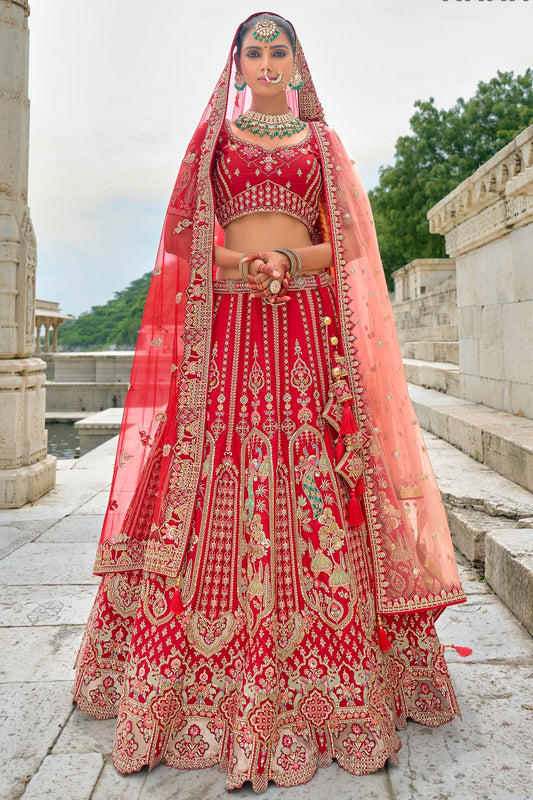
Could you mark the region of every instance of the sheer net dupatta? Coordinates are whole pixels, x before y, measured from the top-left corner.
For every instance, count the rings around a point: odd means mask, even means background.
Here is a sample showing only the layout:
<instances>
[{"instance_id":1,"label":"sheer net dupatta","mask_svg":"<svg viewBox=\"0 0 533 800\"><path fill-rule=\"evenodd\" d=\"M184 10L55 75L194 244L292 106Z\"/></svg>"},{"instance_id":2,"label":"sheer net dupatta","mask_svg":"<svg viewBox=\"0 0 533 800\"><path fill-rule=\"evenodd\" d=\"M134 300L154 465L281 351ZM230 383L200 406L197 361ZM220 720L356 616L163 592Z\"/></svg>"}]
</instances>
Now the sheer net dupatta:
<instances>
[{"instance_id":1,"label":"sheer net dupatta","mask_svg":"<svg viewBox=\"0 0 533 800\"><path fill-rule=\"evenodd\" d=\"M213 314L213 242L224 243L215 215L210 171L216 144L225 117L232 118L249 108L250 92L237 93L234 88L234 38L225 67L185 155L168 208L140 332L120 436L110 496L95 567L97 573L141 568L169 576L178 577L186 550L203 457ZM441 608L464 600L444 509L419 426L410 402L368 198L352 164L336 134L327 126L301 45L296 38L296 61L303 79L302 88L287 95L292 110L310 124L320 148L324 183L324 198L333 250L336 296L342 341L338 344L344 360L355 425L363 433L359 452L364 467L358 481L361 507L373 560L377 609L382 614Z\"/></svg>"},{"instance_id":2,"label":"sheer net dupatta","mask_svg":"<svg viewBox=\"0 0 533 800\"><path fill-rule=\"evenodd\" d=\"M251 106L250 90L240 93L235 90L235 36L224 68L184 157L166 213L155 267L149 290L135 353L130 384L121 425L110 495L94 568L96 574L142 568L173 576L178 574L185 549L200 472L205 430L205 416L212 319L213 243L224 244L223 232L216 222L210 173L216 142L225 117L234 118ZM288 100L292 109L306 119L322 119L322 112L300 44L296 41L296 51L304 81L302 90L289 92Z\"/></svg>"},{"instance_id":3,"label":"sheer net dupatta","mask_svg":"<svg viewBox=\"0 0 533 800\"><path fill-rule=\"evenodd\" d=\"M208 172L214 146L222 120L219 106L225 104L225 90L230 69L229 60L186 152L169 202L136 347L129 387L120 430L109 501L103 525L94 569L96 574L142 568L165 574L175 574L172 537L163 543L158 532L171 492L169 469L183 458L181 473L186 479L186 487L179 489L194 497L194 461L200 461L203 415L202 394L208 369L212 296L212 258L214 237L221 234L214 217Z\"/></svg>"},{"instance_id":4,"label":"sheer net dupatta","mask_svg":"<svg viewBox=\"0 0 533 800\"><path fill-rule=\"evenodd\" d=\"M357 452L364 462L361 501L373 556L377 610L381 613L397 613L426 609L436 609L466 600L460 581L445 510L420 428L409 395L369 201L356 169L335 132L325 126L316 126L316 135L321 145L326 197L334 255L340 325L348 384L354 400L352 408L363 446Z\"/></svg>"}]
</instances>

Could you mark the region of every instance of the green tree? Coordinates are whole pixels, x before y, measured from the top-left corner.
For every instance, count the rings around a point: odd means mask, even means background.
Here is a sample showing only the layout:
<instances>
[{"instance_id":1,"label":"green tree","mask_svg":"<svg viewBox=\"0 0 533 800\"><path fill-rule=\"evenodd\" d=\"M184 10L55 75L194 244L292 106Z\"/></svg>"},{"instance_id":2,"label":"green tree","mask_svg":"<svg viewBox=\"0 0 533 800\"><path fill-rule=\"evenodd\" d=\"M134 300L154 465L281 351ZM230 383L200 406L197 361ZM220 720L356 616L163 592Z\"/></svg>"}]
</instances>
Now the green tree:
<instances>
[{"instance_id":1,"label":"green tree","mask_svg":"<svg viewBox=\"0 0 533 800\"><path fill-rule=\"evenodd\" d=\"M75 320L65 322L58 331L58 343L61 350L101 350L112 348L133 349L135 345L152 273L150 272L133 281L125 290L115 293L114 298L104 305L92 307L90 312L83 313Z\"/></svg>"},{"instance_id":2,"label":"green tree","mask_svg":"<svg viewBox=\"0 0 533 800\"><path fill-rule=\"evenodd\" d=\"M533 121L533 70L529 67L523 75L499 71L489 82L479 82L474 96L467 101L460 97L453 107L447 110L436 109L433 96L427 101L417 100L414 105L417 110L410 120L412 134L400 137L395 146L395 165L380 167L378 186L369 192L385 272L389 281L391 272L416 258L445 257L444 237L430 233L426 212Z\"/></svg>"}]
</instances>

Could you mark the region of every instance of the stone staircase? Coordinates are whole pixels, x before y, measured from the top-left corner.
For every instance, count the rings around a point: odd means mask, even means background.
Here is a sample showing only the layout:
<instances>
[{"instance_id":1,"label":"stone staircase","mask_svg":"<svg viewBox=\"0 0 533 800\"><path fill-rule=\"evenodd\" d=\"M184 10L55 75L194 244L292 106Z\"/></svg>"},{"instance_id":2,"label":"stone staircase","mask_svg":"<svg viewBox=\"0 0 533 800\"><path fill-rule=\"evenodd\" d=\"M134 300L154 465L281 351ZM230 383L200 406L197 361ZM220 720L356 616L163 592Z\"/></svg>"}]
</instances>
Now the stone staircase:
<instances>
[{"instance_id":1,"label":"stone staircase","mask_svg":"<svg viewBox=\"0 0 533 800\"><path fill-rule=\"evenodd\" d=\"M482 571L487 582L533 636L533 420L462 398L459 358L456 275L432 283L428 292L419 289L428 280L424 261L411 263L397 273L400 301L393 303L395 322L413 406L425 436L430 457L441 489L454 544L473 566Z\"/></svg>"},{"instance_id":2,"label":"stone staircase","mask_svg":"<svg viewBox=\"0 0 533 800\"><path fill-rule=\"evenodd\" d=\"M460 386L458 346L456 278L452 276L439 284L426 294L394 304L393 308L396 326L407 379L414 384L431 388L456 396L460 396Z\"/></svg>"},{"instance_id":3,"label":"stone staircase","mask_svg":"<svg viewBox=\"0 0 533 800\"><path fill-rule=\"evenodd\" d=\"M473 566L481 570L490 586L533 636L533 421L410 383L409 391L413 405L426 439L429 453L440 487L454 544Z\"/></svg>"}]
</instances>

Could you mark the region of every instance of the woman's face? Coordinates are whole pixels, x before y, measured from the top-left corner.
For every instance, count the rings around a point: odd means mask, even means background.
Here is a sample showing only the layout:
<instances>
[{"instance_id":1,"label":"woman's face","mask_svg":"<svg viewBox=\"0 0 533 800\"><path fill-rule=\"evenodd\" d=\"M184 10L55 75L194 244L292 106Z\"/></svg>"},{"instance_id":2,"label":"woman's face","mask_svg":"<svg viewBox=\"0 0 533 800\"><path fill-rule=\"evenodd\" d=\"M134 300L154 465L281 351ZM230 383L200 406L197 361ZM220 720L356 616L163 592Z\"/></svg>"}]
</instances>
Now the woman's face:
<instances>
[{"instance_id":1,"label":"woman's face","mask_svg":"<svg viewBox=\"0 0 533 800\"><path fill-rule=\"evenodd\" d=\"M237 69L241 72L246 83L254 94L265 96L271 96L284 91L292 76L294 65L294 58L289 38L282 30L273 42L259 42L253 36L252 29L243 38L240 56L235 57ZM275 86L265 78L265 72L271 82L278 79L280 69L285 81Z\"/></svg>"}]
</instances>

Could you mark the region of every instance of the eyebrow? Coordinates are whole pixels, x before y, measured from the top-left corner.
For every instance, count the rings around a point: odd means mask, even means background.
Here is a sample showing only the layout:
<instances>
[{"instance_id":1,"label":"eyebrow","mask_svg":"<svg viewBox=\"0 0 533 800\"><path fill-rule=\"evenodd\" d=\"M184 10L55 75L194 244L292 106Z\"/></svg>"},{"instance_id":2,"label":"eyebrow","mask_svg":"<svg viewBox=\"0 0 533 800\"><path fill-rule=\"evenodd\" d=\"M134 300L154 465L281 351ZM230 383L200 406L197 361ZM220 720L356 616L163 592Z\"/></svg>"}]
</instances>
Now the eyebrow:
<instances>
[{"instance_id":1,"label":"eyebrow","mask_svg":"<svg viewBox=\"0 0 533 800\"><path fill-rule=\"evenodd\" d=\"M279 44L273 44L269 45L270 49L279 49L281 48L288 49L289 46L281 43ZM252 45L244 48L245 50L246 51L258 49L262 49L263 48L259 45Z\"/></svg>"}]
</instances>

